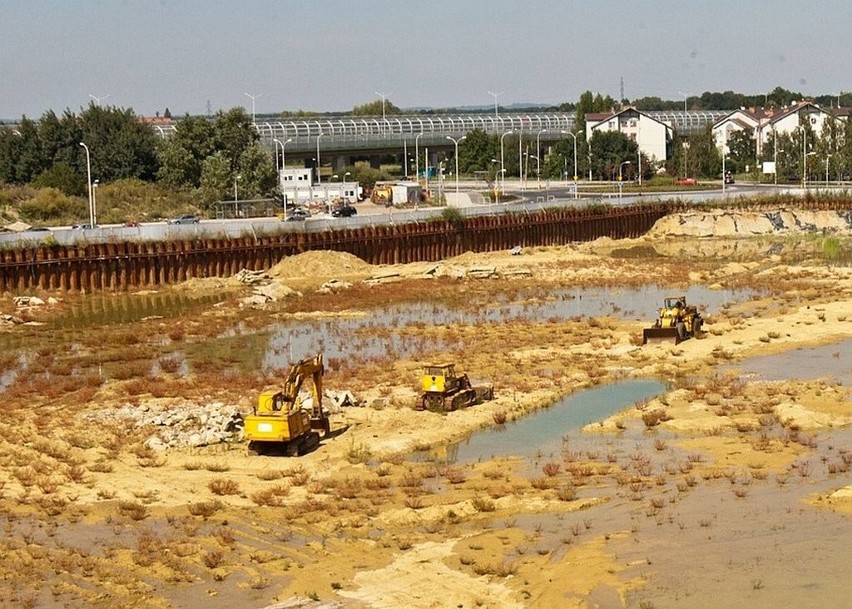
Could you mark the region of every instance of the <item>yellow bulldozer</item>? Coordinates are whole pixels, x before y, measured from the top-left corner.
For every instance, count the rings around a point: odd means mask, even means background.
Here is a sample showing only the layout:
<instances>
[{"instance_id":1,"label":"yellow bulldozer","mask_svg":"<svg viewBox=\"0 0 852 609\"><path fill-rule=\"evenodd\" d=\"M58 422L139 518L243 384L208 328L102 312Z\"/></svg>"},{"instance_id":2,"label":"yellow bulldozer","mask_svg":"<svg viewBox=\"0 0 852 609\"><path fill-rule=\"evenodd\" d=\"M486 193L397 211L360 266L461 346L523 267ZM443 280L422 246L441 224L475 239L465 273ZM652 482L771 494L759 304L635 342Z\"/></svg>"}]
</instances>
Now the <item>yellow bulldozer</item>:
<instances>
[{"instance_id":1,"label":"yellow bulldozer","mask_svg":"<svg viewBox=\"0 0 852 609\"><path fill-rule=\"evenodd\" d=\"M699 336L704 322L696 307L687 305L685 296L664 298L664 305L658 312L658 316L653 326L643 330L643 345L650 343L672 342L677 344L692 337Z\"/></svg>"},{"instance_id":2,"label":"yellow bulldozer","mask_svg":"<svg viewBox=\"0 0 852 609\"><path fill-rule=\"evenodd\" d=\"M493 399L493 387L489 385L485 386L473 386L466 374L456 374L454 363L425 365L421 381L422 394L416 409L438 412L446 412L480 403L485 400Z\"/></svg>"},{"instance_id":3,"label":"yellow bulldozer","mask_svg":"<svg viewBox=\"0 0 852 609\"><path fill-rule=\"evenodd\" d=\"M330 433L329 419L322 408L322 379L324 371L322 352L313 357L304 359L292 365L282 389L262 392L252 415L245 416L243 434L248 443L249 452L255 454L270 454L282 452L290 456L305 454L318 446L320 441L320 431L325 435ZM300 395L303 384L309 377L311 381L311 400L308 408Z\"/></svg>"}]
</instances>

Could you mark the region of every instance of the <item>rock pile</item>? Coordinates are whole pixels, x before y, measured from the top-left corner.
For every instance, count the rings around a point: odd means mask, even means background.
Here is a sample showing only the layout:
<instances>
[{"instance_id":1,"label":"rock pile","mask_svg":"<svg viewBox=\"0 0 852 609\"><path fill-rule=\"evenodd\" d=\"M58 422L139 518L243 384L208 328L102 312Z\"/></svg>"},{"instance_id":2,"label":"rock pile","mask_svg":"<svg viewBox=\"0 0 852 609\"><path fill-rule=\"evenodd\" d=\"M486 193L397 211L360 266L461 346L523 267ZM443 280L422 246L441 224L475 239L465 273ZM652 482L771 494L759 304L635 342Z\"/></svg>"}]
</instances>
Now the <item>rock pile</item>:
<instances>
[{"instance_id":1,"label":"rock pile","mask_svg":"<svg viewBox=\"0 0 852 609\"><path fill-rule=\"evenodd\" d=\"M697 237L744 236L795 233L806 233L847 234L852 232L852 211L817 211L794 209L779 209L774 211L756 212L717 210L707 212L701 211L672 214L660 219L649 232L649 236L682 236Z\"/></svg>"},{"instance_id":2,"label":"rock pile","mask_svg":"<svg viewBox=\"0 0 852 609\"><path fill-rule=\"evenodd\" d=\"M145 402L138 405L127 404L114 409L100 411L90 414L88 418L99 421L132 422L138 428L152 427L153 434L145 440L145 445L153 450L164 451L171 448L199 447L241 440L242 432L242 416L236 406L217 402L201 405L189 402L164 404L155 402Z\"/></svg>"}]
</instances>

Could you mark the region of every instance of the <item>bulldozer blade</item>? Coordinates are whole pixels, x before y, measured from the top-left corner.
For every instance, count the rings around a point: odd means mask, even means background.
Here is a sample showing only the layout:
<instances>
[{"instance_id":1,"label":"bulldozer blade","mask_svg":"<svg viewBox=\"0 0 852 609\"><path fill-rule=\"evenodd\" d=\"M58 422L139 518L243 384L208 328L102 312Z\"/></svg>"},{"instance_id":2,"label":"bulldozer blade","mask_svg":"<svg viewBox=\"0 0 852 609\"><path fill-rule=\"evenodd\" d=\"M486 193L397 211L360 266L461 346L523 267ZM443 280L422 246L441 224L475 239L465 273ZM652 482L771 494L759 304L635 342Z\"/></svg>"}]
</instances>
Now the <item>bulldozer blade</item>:
<instances>
[{"instance_id":1,"label":"bulldozer blade","mask_svg":"<svg viewBox=\"0 0 852 609\"><path fill-rule=\"evenodd\" d=\"M680 341L680 337L676 328L648 328L643 330L643 345L648 344L658 344L665 343L678 344Z\"/></svg>"}]
</instances>

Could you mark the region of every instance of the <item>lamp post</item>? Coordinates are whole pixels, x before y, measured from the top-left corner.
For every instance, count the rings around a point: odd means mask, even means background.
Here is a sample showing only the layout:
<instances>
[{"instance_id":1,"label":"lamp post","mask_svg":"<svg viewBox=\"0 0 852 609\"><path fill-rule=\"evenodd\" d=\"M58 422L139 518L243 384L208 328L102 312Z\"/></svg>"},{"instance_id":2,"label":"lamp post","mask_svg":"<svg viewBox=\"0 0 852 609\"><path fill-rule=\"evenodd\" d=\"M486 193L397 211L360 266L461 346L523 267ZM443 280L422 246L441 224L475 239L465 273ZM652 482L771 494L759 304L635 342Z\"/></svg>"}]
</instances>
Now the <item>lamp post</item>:
<instances>
[{"instance_id":1,"label":"lamp post","mask_svg":"<svg viewBox=\"0 0 852 609\"><path fill-rule=\"evenodd\" d=\"M95 100L97 106L100 106L102 101L112 96L109 94L102 96L97 96L90 94L89 93L89 97L90 97L94 100Z\"/></svg>"},{"instance_id":2,"label":"lamp post","mask_svg":"<svg viewBox=\"0 0 852 609\"><path fill-rule=\"evenodd\" d=\"M241 178L241 174L236 174L234 178L234 198L235 204L238 200L238 182Z\"/></svg>"},{"instance_id":3,"label":"lamp post","mask_svg":"<svg viewBox=\"0 0 852 609\"><path fill-rule=\"evenodd\" d=\"M825 178L826 188L828 187L829 177L829 161L832 155L833 154L828 154L826 155L825 164Z\"/></svg>"},{"instance_id":4,"label":"lamp post","mask_svg":"<svg viewBox=\"0 0 852 609\"><path fill-rule=\"evenodd\" d=\"M89 203L89 209L90 225L94 228L94 208L93 191L91 173L91 168L90 151L88 147L83 141L78 144L85 149L87 170L88 191Z\"/></svg>"},{"instance_id":5,"label":"lamp post","mask_svg":"<svg viewBox=\"0 0 852 609\"><path fill-rule=\"evenodd\" d=\"M345 187L347 177L351 175L351 172L346 171L343 177L342 184L343 182L342 190L344 190L345 192L346 187L346 185ZM355 193L356 197L357 199L357 193Z\"/></svg>"},{"instance_id":6,"label":"lamp post","mask_svg":"<svg viewBox=\"0 0 852 609\"><path fill-rule=\"evenodd\" d=\"M502 92L498 93L493 93L495 92L488 91L489 95L493 96L494 97L494 101L495 117L498 117L498 110L497 97L502 94Z\"/></svg>"},{"instance_id":7,"label":"lamp post","mask_svg":"<svg viewBox=\"0 0 852 609\"><path fill-rule=\"evenodd\" d=\"M292 138L290 138L281 143L281 167L282 169L286 169L286 165L285 148L286 144L293 142Z\"/></svg>"},{"instance_id":8,"label":"lamp post","mask_svg":"<svg viewBox=\"0 0 852 609\"><path fill-rule=\"evenodd\" d=\"M577 139L576 134L568 131L562 130L561 133L571 136L573 140L573 160L574 164L573 171L573 176L575 195L574 199L578 198L578 186L577 182L578 178L577 157ZM590 163L590 181L591 179L591 161Z\"/></svg>"},{"instance_id":9,"label":"lamp post","mask_svg":"<svg viewBox=\"0 0 852 609\"><path fill-rule=\"evenodd\" d=\"M540 137L544 130L543 129L538 131L537 136L537 140L536 159L537 159L541 156L540 145ZM540 177L540 171L537 171L538 175L538 188L540 189L541 184ZM540 170L540 163L539 161L538 169Z\"/></svg>"},{"instance_id":10,"label":"lamp post","mask_svg":"<svg viewBox=\"0 0 852 609\"><path fill-rule=\"evenodd\" d=\"M808 152L804 155L803 170L804 168L803 183L803 187L807 190L807 157L817 153L813 152Z\"/></svg>"},{"instance_id":11,"label":"lamp post","mask_svg":"<svg viewBox=\"0 0 852 609\"><path fill-rule=\"evenodd\" d=\"M688 94L684 92L680 91L679 92L680 94L684 96L684 113L688 112L687 111L687 102ZM684 116L684 121L686 120L686 116Z\"/></svg>"},{"instance_id":12,"label":"lamp post","mask_svg":"<svg viewBox=\"0 0 852 609\"><path fill-rule=\"evenodd\" d=\"M722 190L723 194L725 193L727 180L726 177L726 155L724 144L721 151L722 153Z\"/></svg>"},{"instance_id":13,"label":"lamp post","mask_svg":"<svg viewBox=\"0 0 852 609\"><path fill-rule=\"evenodd\" d=\"M320 155L320 139L325 133L320 132L317 137L316 154L317 184L321 184L321 179L320 168L321 164Z\"/></svg>"},{"instance_id":14,"label":"lamp post","mask_svg":"<svg viewBox=\"0 0 852 609\"><path fill-rule=\"evenodd\" d=\"M501 180L501 193L505 187L505 176L504 153L504 138L508 135L514 132L510 130L502 134L500 140L500 148Z\"/></svg>"},{"instance_id":15,"label":"lamp post","mask_svg":"<svg viewBox=\"0 0 852 609\"><path fill-rule=\"evenodd\" d=\"M800 130L802 134L802 162L803 166L802 177L802 188L805 189L806 187L807 165L806 142L806 132L803 125L800 124L795 127L795 130Z\"/></svg>"},{"instance_id":16,"label":"lamp post","mask_svg":"<svg viewBox=\"0 0 852 609\"><path fill-rule=\"evenodd\" d=\"M495 168L494 187L494 202L499 205L499 188L500 170ZM499 164L499 159L492 158L490 163Z\"/></svg>"},{"instance_id":17,"label":"lamp post","mask_svg":"<svg viewBox=\"0 0 852 609\"><path fill-rule=\"evenodd\" d=\"M541 189L540 168L540 157L536 155L530 155L530 158L535 159L537 163L536 169L537 173L537 187L539 191Z\"/></svg>"},{"instance_id":18,"label":"lamp post","mask_svg":"<svg viewBox=\"0 0 852 609\"><path fill-rule=\"evenodd\" d=\"M455 149L455 183L456 205L458 205L459 193L459 170L458 147L459 143L465 139L466 139L466 136L456 139L450 136L446 136L446 138L454 143Z\"/></svg>"},{"instance_id":19,"label":"lamp post","mask_svg":"<svg viewBox=\"0 0 852 609\"><path fill-rule=\"evenodd\" d=\"M283 146L281 142L276 138L273 138L273 141L275 144L276 160L275 158L276 166L276 171L280 173L280 168L278 154L278 147L281 146L282 148L282 155L283 153Z\"/></svg>"},{"instance_id":20,"label":"lamp post","mask_svg":"<svg viewBox=\"0 0 852 609\"><path fill-rule=\"evenodd\" d=\"M624 166L632 163L632 161L629 160L622 162L619 166L618 181L619 179L619 198L622 198L623 194L623 178L622 171Z\"/></svg>"},{"instance_id":21,"label":"lamp post","mask_svg":"<svg viewBox=\"0 0 852 609\"><path fill-rule=\"evenodd\" d=\"M419 181L419 138L424 134L421 132L416 135L415 140L415 176Z\"/></svg>"},{"instance_id":22,"label":"lamp post","mask_svg":"<svg viewBox=\"0 0 852 609\"><path fill-rule=\"evenodd\" d=\"M256 98L260 97L262 94L255 94L247 93L246 91L245 95L249 97L252 101L252 124L256 124L255 115L255 102Z\"/></svg>"},{"instance_id":23,"label":"lamp post","mask_svg":"<svg viewBox=\"0 0 852 609\"><path fill-rule=\"evenodd\" d=\"M97 219L97 215L96 211L97 207L96 200L96 196L97 188L99 184L99 179L94 179L92 186L92 228L96 227Z\"/></svg>"}]
</instances>

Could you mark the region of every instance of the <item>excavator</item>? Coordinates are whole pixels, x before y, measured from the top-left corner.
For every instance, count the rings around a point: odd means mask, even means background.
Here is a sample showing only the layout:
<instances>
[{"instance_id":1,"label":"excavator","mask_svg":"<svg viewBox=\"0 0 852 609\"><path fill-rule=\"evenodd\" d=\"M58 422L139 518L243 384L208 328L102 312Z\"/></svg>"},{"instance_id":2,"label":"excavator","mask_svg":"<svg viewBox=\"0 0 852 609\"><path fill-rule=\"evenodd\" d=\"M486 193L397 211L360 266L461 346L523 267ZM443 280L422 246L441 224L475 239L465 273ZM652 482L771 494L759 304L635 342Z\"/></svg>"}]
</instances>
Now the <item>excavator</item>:
<instances>
[{"instance_id":1,"label":"excavator","mask_svg":"<svg viewBox=\"0 0 852 609\"><path fill-rule=\"evenodd\" d=\"M643 330L643 345L650 343L673 342L677 344L694 336L698 336L704 322L696 307L687 305L685 296L664 298L664 306L659 310L657 319L652 327Z\"/></svg>"},{"instance_id":2,"label":"excavator","mask_svg":"<svg viewBox=\"0 0 852 609\"><path fill-rule=\"evenodd\" d=\"M467 374L456 375L454 364L425 365L421 381L422 395L416 409L438 412L447 412L477 404L485 400L493 399L493 386L472 386Z\"/></svg>"},{"instance_id":3,"label":"excavator","mask_svg":"<svg viewBox=\"0 0 852 609\"><path fill-rule=\"evenodd\" d=\"M289 456L298 456L306 453L319 446L321 430L324 436L330 434L330 425L329 420L322 407L322 379L324 371L322 352L315 356L304 359L292 365L282 389L265 391L259 395L257 404L252 415L245 416L243 433L248 442L249 454L271 454L282 450ZM300 392L304 383L309 377L311 381L311 403L309 408L303 406Z\"/></svg>"}]
</instances>

